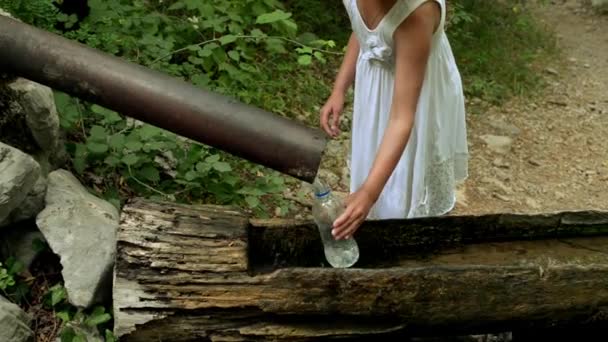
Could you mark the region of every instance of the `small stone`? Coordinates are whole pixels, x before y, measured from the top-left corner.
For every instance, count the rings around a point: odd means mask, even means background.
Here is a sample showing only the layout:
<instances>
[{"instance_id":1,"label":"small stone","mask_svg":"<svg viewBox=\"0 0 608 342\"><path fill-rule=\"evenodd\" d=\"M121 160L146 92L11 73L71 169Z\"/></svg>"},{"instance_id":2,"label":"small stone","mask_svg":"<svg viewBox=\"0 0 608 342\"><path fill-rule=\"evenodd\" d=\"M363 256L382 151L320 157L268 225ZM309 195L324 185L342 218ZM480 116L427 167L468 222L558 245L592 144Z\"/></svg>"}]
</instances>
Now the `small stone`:
<instances>
[{"instance_id":1,"label":"small stone","mask_svg":"<svg viewBox=\"0 0 608 342\"><path fill-rule=\"evenodd\" d=\"M508 137L504 136L488 135L484 135L480 137L486 144L489 149L497 153L501 154L505 154L509 152L511 148L512 143L512 139Z\"/></svg>"},{"instance_id":2,"label":"small stone","mask_svg":"<svg viewBox=\"0 0 608 342\"><path fill-rule=\"evenodd\" d=\"M505 202L509 202L512 200L507 196L501 194L495 193L492 195L496 198Z\"/></svg>"},{"instance_id":3,"label":"small stone","mask_svg":"<svg viewBox=\"0 0 608 342\"><path fill-rule=\"evenodd\" d=\"M497 130L498 133L500 134L516 136L520 134L520 129L514 125L506 122L502 120L493 120L490 122L490 126Z\"/></svg>"},{"instance_id":4,"label":"small stone","mask_svg":"<svg viewBox=\"0 0 608 342\"><path fill-rule=\"evenodd\" d=\"M502 158L497 158L493 160L492 165L496 167L501 168L507 169L509 168L509 164L505 162Z\"/></svg>"},{"instance_id":5,"label":"small stone","mask_svg":"<svg viewBox=\"0 0 608 342\"><path fill-rule=\"evenodd\" d=\"M558 71L556 69L548 67L548 68L545 69L545 72L549 74L557 76L558 75Z\"/></svg>"},{"instance_id":6,"label":"small stone","mask_svg":"<svg viewBox=\"0 0 608 342\"><path fill-rule=\"evenodd\" d=\"M537 167L541 165L541 164L538 160L534 159L530 159L529 158L528 163L534 166L538 166Z\"/></svg>"},{"instance_id":7,"label":"small stone","mask_svg":"<svg viewBox=\"0 0 608 342\"><path fill-rule=\"evenodd\" d=\"M495 178L489 177L484 177L481 181L484 183L489 184L494 186L494 188L497 188L506 194L508 194L512 193L512 192L511 188L507 186L502 182L499 180Z\"/></svg>"},{"instance_id":8,"label":"small stone","mask_svg":"<svg viewBox=\"0 0 608 342\"><path fill-rule=\"evenodd\" d=\"M529 207L536 210L540 209L540 207L539 203L535 200L529 197L528 196L525 200L525 204Z\"/></svg>"}]
</instances>

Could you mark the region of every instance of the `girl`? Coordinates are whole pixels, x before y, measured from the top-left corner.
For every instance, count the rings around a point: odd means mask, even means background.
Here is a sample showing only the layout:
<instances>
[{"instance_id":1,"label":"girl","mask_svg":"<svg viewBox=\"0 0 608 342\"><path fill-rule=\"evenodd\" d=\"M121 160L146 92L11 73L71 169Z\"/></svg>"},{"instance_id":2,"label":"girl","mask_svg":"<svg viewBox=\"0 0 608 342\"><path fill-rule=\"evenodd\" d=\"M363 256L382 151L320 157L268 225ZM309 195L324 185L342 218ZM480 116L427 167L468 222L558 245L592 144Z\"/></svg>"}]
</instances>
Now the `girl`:
<instances>
[{"instance_id":1,"label":"girl","mask_svg":"<svg viewBox=\"0 0 608 342\"><path fill-rule=\"evenodd\" d=\"M384 219L442 215L452 210L455 204L455 184L467 177L468 152L466 130L464 100L461 80L444 27L446 12L445 0L343 0L350 19L353 32L350 37L344 59L336 78L332 93L321 111L321 126L332 138L338 135L338 125L347 89L355 82L352 131L350 195L347 200L345 212L334 222L333 236L337 239L350 238L365 219Z\"/></svg>"}]
</instances>

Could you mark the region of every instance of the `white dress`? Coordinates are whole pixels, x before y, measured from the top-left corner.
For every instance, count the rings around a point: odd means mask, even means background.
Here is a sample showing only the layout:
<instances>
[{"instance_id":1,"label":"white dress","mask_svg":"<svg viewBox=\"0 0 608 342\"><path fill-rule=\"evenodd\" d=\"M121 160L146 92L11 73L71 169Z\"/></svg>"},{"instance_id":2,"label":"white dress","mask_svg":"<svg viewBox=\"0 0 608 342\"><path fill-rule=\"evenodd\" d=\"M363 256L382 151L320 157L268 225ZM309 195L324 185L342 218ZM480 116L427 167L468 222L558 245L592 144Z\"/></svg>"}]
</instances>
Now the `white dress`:
<instances>
[{"instance_id":1,"label":"white dress","mask_svg":"<svg viewBox=\"0 0 608 342\"><path fill-rule=\"evenodd\" d=\"M468 175L468 154L464 99L461 78L447 37L444 30L445 20L445 0L398 0L373 30L367 27L358 11L357 0L343 0L360 47L356 68L350 162L351 174L350 187L352 192L357 191L365 181L372 166L390 114L395 76L393 32L414 10L427 1L436 1L441 7L441 22L432 39L432 44L426 72L417 107L414 125L404 152L394 171L369 215L369 219L407 218L442 215L452 210L455 204L455 189L457 182L464 180Z\"/></svg>"}]
</instances>

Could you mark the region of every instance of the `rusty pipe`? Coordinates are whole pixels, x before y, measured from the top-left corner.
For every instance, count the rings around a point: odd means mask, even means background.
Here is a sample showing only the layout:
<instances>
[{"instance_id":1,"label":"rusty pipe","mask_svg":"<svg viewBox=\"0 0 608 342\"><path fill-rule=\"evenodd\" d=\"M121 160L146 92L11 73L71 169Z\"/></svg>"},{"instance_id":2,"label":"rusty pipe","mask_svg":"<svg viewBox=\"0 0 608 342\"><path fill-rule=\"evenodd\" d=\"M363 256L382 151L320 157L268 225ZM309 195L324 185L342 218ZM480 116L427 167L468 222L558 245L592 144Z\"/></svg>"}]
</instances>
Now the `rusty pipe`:
<instances>
[{"instance_id":1,"label":"rusty pipe","mask_svg":"<svg viewBox=\"0 0 608 342\"><path fill-rule=\"evenodd\" d=\"M0 15L0 70L31 80L177 134L230 153L236 156L311 183L316 176L327 140L319 129L314 129L277 115L213 92L202 90L188 83L165 74L99 51L57 35Z\"/></svg>"}]
</instances>

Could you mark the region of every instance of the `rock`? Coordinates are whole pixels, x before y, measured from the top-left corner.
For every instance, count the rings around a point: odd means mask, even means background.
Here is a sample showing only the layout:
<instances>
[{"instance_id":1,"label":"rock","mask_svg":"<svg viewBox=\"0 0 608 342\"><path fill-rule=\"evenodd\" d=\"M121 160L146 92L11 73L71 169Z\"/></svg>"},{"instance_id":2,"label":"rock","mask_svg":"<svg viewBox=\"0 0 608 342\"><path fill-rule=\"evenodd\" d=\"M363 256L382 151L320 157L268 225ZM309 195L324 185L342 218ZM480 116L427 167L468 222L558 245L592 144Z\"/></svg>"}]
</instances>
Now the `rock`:
<instances>
[{"instance_id":1,"label":"rock","mask_svg":"<svg viewBox=\"0 0 608 342\"><path fill-rule=\"evenodd\" d=\"M30 219L34 218L44 209L45 203L45 198L47 186L47 179L45 175L40 175L33 188L28 193L23 201L10 215L7 221L7 224L13 224Z\"/></svg>"},{"instance_id":2,"label":"rock","mask_svg":"<svg viewBox=\"0 0 608 342\"><path fill-rule=\"evenodd\" d=\"M547 67L545 70L546 73L556 76L560 74L558 72L557 70L553 68Z\"/></svg>"},{"instance_id":3,"label":"rock","mask_svg":"<svg viewBox=\"0 0 608 342\"><path fill-rule=\"evenodd\" d=\"M33 223L29 224L23 222L8 228L0 237L0 250L4 256L14 256L27 270L40 252L34 246L35 241L45 242L45 239L43 235Z\"/></svg>"},{"instance_id":4,"label":"rock","mask_svg":"<svg viewBox=\"0 0 608 342\"><path fill-rule=\"evenodd\" d=\"M28 193L33 189L40 174L40 165L30 156L6 144L0 143L0 227L7 224L5 221L13 211L16 208L24 201Z\"/></svg>"},{"instance_id":5,"label":"rock","mask_svg":"<svg viewBox=\"0 0 608 342\"><path fill-rule=\"evenodd\" d=\"M512 139L508 137L504 136L488 135L484 135L480 137L486 144L489 149L497 153L501 154L505 154L509 152L511 148L512 143Z\"/></svg>"},{"instance_id":6,"label":"rock","mask_svg":"<svg viewBox=\"0 0 608 342\"><path fill-rule=\"evenodd\" d=\"M37 216L36 223L55 254L59 255L63 268L62 272L70 303L78 307L86 308L97 302L105 300L110 293L111 276L115 252L115 240L116 232L119 222L119 214L116 208L110 203L96 197L88 192L72 174L65 170L60 169L50 173L48 177L48 187L46 197L46 208Z\"/></svg>"},{"instance_id":7,"label":"rock","mask_svg":"<svg viewBox=\"0 0 608 342\"><path fill-rule=\"evenodd\" d=\"M25 116L26 122L37 144L46 154L53 165L58 165L63 161L66 156L60 126L59 117L56 108L53 93L50 88L34 82L20 78L8 85L8 86L16 95L14 100L22 109Z\"/></svg>"},{"instance_id":8,"label":"rock","mask_svg":"<svg viewBox=\"0 0 608 342\"><path fill-rule=\"evenodd\" d=\"M519 128L512 124L506 122L502 120L493 120L490 122L490 126L497 130L497 133L501 134L506 135L516 136L520 134L521 130Z\"/></svg>"},{"instance_id":9,"label":"rock","mask_svg":"<svg viewBox=\"0 0 608 342\"><path fill-rule=\"evenodd\" d=\"M501 158L497 158L492 161L492 165L496 167L501 168L508 169L510 165Z\"/></svg>"},{"instance_id":10,"label":"rock","mask_svg":"<svg viewBox=\"0 0 608 342\"><path fill-rule=\"evenodd\" d=\"M33 334L32 330L30 328L31 318L19 307L15 304L9 301L0 294L0 341L5 342L24 342L31 341Z\"/></svg>"},{"instance_id":11,"label":"rock","mask_svg":"<svg viewBox=\"0 0 608 342\"><path fill-rule=\"evenodd\" d=\"M541 207L540 205L537 201L529 197L528 196L525 200L525 204L529 207L535 210L541 209L539 208Z\"/></svg>"},{"instance_id":12,"label":"rock","mask_svg":"<svg viewBox=\"0 0 608 342\"><path fill-rule=\"evenodd\" d=\"M484 177L481 181L484 183L491 185L500 190L504 193L506 194L510 194L512 193L512 189L507 186L502 182L499 180L495 178L488 177Z\"/></svg>"}]
</instances>

